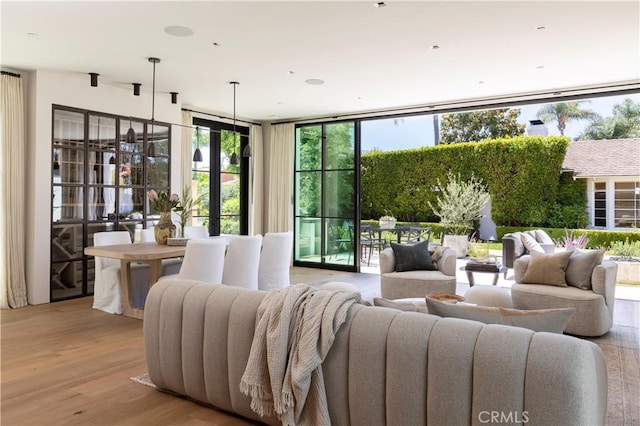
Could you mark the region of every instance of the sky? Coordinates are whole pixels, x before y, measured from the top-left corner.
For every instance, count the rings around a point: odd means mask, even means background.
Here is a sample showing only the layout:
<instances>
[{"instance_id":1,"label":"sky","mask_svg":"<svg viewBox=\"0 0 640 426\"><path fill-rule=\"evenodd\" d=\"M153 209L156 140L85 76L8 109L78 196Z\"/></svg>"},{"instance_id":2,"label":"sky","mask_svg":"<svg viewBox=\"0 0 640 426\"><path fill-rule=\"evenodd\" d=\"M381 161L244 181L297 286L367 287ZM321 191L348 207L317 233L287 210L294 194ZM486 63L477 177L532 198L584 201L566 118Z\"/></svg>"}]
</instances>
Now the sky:
<instances>
[{"instance_id":1,"label":"sky","mask_svg":"<svg viewBox=\"0 0 640 426\"><path fill-rule=\"evenodd\" d=\"M435 141L434 134L433 116L426 115L396 119L387 119L363 121L361 127L361 143L363 152L367 152L375 148L384 151L433 146ZM611 116L613 106L621 102L628 97L636 102L640 102L640 94L593 98L588 102L581 104L582 108L594 111L605 117ZM536 114L543 104L520 106L521 112L518 122L528 126L530 120L537 119ZM589 120L569 121L565 130L565 135L573 139L579 135L589 123ZM555 122L548 124L549 135L560 135Z\"/></svg>"}]
</instances>

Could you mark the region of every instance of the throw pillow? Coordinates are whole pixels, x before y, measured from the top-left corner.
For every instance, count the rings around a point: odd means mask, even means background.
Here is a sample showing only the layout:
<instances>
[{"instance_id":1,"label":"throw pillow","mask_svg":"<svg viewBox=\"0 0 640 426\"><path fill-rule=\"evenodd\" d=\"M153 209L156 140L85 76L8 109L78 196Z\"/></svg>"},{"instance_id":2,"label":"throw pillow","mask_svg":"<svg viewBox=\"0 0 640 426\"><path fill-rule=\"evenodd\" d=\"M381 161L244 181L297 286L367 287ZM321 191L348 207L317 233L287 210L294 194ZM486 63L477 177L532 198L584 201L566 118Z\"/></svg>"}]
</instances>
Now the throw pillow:
<instances>
[{"instance_id":1,"label":"throw pillow","mask_svg":"<svg viewBox=\"0 0 640 426\"><path fill-rule=\"evenodd\" d=\"M540 245L533 236L529 233L521 233L521 239L524 246L529 253L537 252L540 253L545 253L544 249Z\"/></svg>"},{"instance_id":2,"label":"throw pillow","mask_svg":"<svg viewBox=\"0 0 640 426\"><path fill-rule=\"evenodd\" d=\"M585 290L592 290L591 278L594 268L602 262L604 254L604 249L587 252L581 252L577 249L573 249L566 271L566 281L568 285Z\"/></svg>"},{"instance_id":3,"label":"throw pillow","mask_svg":"<svg viewBox=\"0 0 640 426\"><path fill-rule=\"evenodd\" d=\"M431 255L432 260L436 263L439 262L447 248L441 245L437 245Z\"/></svg>"},{"instance_id":4,"label":"throw pillow","mask_svg":"<svg viewBox=\"0 0 640 426\"><path fill-rule=\"evenodd\" d=\"M536 231L535 229L535 237L538 242L542 244L554 244L553 240L551 238L545 231L541 229L537 229Z\"/></svg>"},{"instance_id":5,"label":"throw pillow","mask_svg":"<svg viewBox=\"0 0 640 426\"><path fill-rule=\"evenodd\" d=\"M375 306L391 308L400 310L405 311L414 312L429 313L424 301L424 299L416 299L416 301L406 301L400 302L377 297L373 297L373 305Z\"/></svg>"},{"instance_id":6,"label":"throw pillow","mask_svg":"<svg viewBox=\"0 0 640 426\"><path fill-rule=\"evenodd\" d=\"M569 259L572 253L571 251L565 251L552 254L548 254L532 252L528 266L520 283L525 284L542 284L563 287L567 286L565 275Z\"/></svg>"},{"instance_id":7,"label":"throw pillow","mask_svg":"<svg viewBox=\"0 0 640 426\"><path fill-rule=\"evenodd\" d=\"M401 244L391 243L395 258L395 271L397 272L417 270L437 270L437 267L433 263L428 247L428 240L413 244Z\"/></svg>"},{"instance_id":8,"label":"throw pillow","mask_svg":"<svg viewBox=\"0 0 640 426\"><path fill-rule=\"evenodd\" d=\"M542 331L556 333L563 333L574 310L573 308L534 310L524 310L510 309L498 307L488 307L463 304L453 304L443 303L426 297L426 303L430 313L442 317L451 317L478 321L487 324L499 324L526 328L537 332Z\"/></svg>"}]
</instances>

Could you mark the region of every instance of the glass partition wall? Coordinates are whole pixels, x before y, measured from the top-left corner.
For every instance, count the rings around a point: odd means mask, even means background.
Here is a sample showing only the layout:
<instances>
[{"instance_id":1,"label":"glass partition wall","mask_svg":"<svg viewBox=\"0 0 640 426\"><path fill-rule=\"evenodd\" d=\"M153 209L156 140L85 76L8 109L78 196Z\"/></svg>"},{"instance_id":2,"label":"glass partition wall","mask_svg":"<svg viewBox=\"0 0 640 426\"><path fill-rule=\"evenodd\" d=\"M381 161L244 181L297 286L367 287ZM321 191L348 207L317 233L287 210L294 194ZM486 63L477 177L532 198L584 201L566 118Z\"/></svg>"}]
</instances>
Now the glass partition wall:
<instances>
[{"instance_id":1,"label":"glass partition wall","mask_svg":"<svg viewBox=\"0 0 640 426\"><path fill-rule=\"evenodd\" d=\"M169 191L170 149L170 125L129 119L107 114L59 106L53 106L52 157L51 263L50 297L54 301L92 294L95 273L93 258L84 257L84 247L93 245L93 234L102 231L127 230L133 238L136 224L145 228L153 226L159 215L151 210L146 195L147 190ZM136 141L127 143L126 135L130 126L136 131Z\"/></svg>"},{"instance_id":2,"label":"glass partition wall","mask_svg":"<svg viewBox=\"0 0 640 426\"><path fill-rule=\"evenodd\" d=\"M296 127L295 184L295 221L294 264L302 266L317 266L356 271L359 265L358 244L357 238L358 210L357 188L358 184L356 145L356 124L352 121L345 122L311 125L304 125Z\"/></svg>"}]
</instances>

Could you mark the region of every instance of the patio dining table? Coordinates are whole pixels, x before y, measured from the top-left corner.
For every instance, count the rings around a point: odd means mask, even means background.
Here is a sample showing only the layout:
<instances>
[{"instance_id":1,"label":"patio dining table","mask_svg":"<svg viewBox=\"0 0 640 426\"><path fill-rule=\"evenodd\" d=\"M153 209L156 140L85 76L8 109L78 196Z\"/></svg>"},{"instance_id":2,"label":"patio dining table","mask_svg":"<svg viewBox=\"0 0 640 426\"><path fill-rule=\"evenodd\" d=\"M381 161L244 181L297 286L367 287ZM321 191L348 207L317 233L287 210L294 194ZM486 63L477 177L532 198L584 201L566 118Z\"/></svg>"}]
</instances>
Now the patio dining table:
<instances>
[{"instance_id":1,"label":"patio dining table","mask_svg":"<svg viewBox=\"0 0 640 426\"><path fill-rule=\"evenodd\" d=\"M382 233L384 232L388 232L395 233L396 235L396 241L397 243L401 243L402 235L409 230L409 227L403 226L399 227L389 228L374 227L373 226L372 231L378 234L378 239L382 239Z\"/></svg>"}]
</instances>

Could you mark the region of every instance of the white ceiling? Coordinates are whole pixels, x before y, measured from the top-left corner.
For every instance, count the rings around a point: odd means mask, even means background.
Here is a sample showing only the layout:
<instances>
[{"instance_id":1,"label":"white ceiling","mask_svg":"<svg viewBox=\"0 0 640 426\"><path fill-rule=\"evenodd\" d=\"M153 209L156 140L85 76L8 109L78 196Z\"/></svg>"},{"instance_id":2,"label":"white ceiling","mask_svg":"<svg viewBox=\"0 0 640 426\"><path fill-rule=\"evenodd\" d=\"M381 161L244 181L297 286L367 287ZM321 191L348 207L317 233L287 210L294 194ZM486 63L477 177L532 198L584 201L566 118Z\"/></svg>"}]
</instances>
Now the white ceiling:
<instances>
[{"instance_id":1,"label":"white ceiling","mask_svg":"<svg viewBox=\"0 0 640 426\"><path fill-rule=\"evenodd\" d=\"M233 112L233 88L227 83L237 80L237 117L269 121L293 118L317 117L503 96L623 83L640 83L640 2L546 1L441 2L388 0L387 7L376 8L373 1L223 2L154 2L150 1L78 2L1 2L2 69L34 70L41 69L78 73L99 72L99 83L132 88L131 82L142 82L142 92L151 93L152 66L146 59L154 55L163 61L156 68L156 92L178 91L183 107L229 115ZM195 33L189 37L173 37L164 32L165 26L188 26ZM324 85L308 85L305 79L324 79Z\"/></svg>"}]
</instances>

